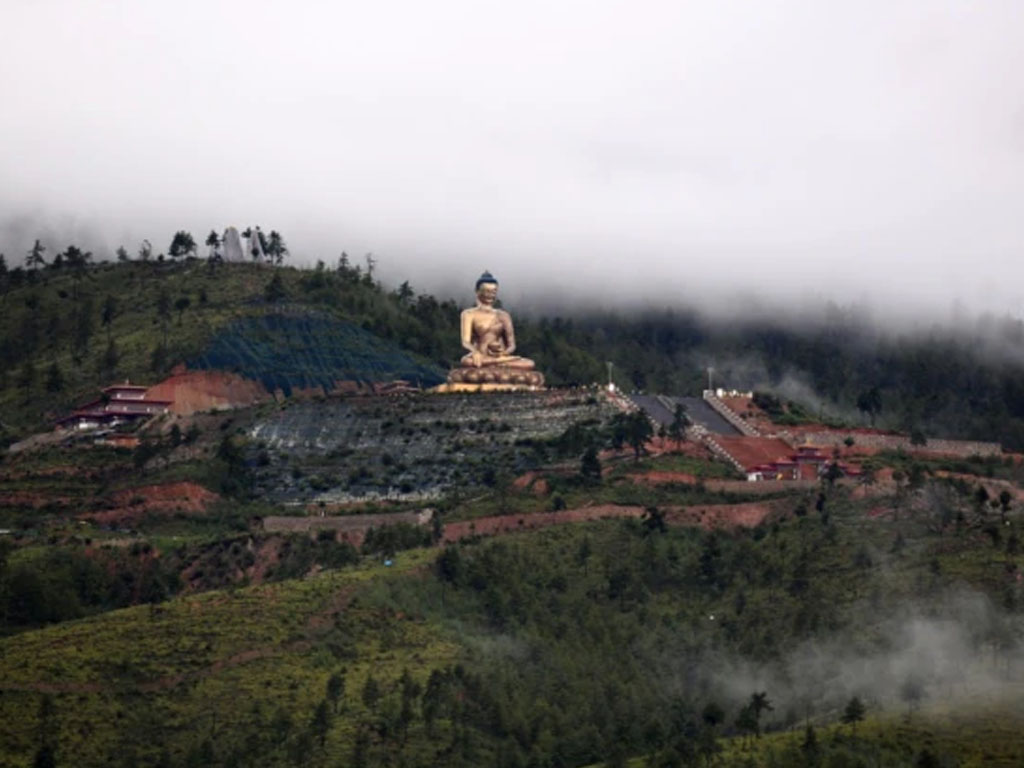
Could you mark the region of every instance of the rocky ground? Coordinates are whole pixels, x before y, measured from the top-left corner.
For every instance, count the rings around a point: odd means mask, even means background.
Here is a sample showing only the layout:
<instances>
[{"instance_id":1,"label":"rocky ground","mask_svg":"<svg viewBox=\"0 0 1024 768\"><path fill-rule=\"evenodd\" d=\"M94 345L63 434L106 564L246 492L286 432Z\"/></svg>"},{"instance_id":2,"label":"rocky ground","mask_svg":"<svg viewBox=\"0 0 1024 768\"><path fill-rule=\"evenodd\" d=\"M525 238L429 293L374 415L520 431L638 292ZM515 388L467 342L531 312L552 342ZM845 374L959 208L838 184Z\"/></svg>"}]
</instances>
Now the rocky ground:
<instances>
[{"instance_id":1,"label":"rocky ground","mask_svg":"<svg viewBox=\"0 0 1024 768\"><path fill-rule=\"evenodd\" d=\"M606 399L583 390L533 393L420 395L389 398L328 398L317 401L291 403L258 420L246 429L258 492L271 501L333 505L380 499L419 502L436 498L453 485L492 485L503 481L503 474L519 475L540 463L540 446L561 435L571 425L582 422L596 424L610 417L616 410Z\"/></svg>"}]
</instances>

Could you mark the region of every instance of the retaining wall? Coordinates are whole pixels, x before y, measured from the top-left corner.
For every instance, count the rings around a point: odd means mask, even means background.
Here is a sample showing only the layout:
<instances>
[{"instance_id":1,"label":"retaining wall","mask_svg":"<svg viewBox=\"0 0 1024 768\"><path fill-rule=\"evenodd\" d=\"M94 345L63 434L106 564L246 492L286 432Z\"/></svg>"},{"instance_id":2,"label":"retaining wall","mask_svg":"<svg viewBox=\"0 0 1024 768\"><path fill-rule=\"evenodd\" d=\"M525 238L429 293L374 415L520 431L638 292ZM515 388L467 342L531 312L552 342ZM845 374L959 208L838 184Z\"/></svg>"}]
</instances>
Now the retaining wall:
<instances>
[{"instance_id":1,"label":"retaining wall","mask_svg":"<svg viewBox=\"0 0 1024 768\"><path fill-rule=\"evenodd\" d=\"M989 442L934 439L928 439L925 445L912 445L909 437L898 435L866 434L854 432L850 433L829 431L830 432L804 433L798 436L797 442L802 441L818 446L842 447L847 437L853 437L854 445L880 450L903 450L907 452L924 452L946 454L965 458L973 455L984 456L1002 456L1001 444ZM790 442L794 441L793 436L786 433L779 433Z\"/></svg>"}]
</instances>

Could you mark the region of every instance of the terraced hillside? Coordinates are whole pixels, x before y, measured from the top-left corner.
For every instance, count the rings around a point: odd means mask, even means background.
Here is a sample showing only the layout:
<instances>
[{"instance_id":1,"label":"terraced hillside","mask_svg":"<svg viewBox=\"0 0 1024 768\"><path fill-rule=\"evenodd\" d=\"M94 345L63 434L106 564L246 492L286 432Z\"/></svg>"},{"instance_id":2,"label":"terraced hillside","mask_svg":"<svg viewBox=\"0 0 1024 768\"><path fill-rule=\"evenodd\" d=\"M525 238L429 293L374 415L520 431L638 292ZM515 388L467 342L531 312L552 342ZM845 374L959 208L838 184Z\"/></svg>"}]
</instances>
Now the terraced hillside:
<instances>
[{"instance_id":1,"label":"terraced hillside","mask_svg":"<svg viewBox=\"0 0 1024 768\"><path fill-rule=\"evenodd\" d=\"M539 465L544 445L555 440L574 424L600 425L617 411L606 398L583 391L569 392L405 396L400 398L334 399L291 404L255 421L246 429L259 493L272 500L337 503L380 497L415 500L434 498L453 486L496 484L499 475L515 475Z\"/></svg>"}]
</instances>

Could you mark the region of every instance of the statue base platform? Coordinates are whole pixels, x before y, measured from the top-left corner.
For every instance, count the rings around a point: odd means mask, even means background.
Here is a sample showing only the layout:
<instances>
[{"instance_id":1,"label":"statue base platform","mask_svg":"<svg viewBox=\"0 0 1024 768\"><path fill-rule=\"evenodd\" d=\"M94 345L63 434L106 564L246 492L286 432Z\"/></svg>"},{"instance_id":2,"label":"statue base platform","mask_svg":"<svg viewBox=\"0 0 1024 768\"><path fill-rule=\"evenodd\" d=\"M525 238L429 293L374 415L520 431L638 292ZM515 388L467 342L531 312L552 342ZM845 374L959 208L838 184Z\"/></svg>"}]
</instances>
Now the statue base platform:
<instances>
[{"instance_id":1,"label":"statue base platform","mask_svg":"<svg viewBox=\"0 0 1024 768\"><path fill-rule=\"evenodd\" d=\"M545 387L539 386L500 384L489 383L481 384L455 383L450 384L446 383L432 388L430 392L442 394L463 393L511 392L533 392L544 391Z\"/></svg>"},{"instance_id":2,"label":"statue base platform","mask_svg":"<svg viewBox=\"0 0 1024 768\"><path fill-rule=\"evenodd\" d=\"M501 366L484 366L482 367L460 367L449 372L446 384L440 386L434 391L445 392L532 391L543 389L544 376L537 371Z\"/></svg>"}]
</instances>

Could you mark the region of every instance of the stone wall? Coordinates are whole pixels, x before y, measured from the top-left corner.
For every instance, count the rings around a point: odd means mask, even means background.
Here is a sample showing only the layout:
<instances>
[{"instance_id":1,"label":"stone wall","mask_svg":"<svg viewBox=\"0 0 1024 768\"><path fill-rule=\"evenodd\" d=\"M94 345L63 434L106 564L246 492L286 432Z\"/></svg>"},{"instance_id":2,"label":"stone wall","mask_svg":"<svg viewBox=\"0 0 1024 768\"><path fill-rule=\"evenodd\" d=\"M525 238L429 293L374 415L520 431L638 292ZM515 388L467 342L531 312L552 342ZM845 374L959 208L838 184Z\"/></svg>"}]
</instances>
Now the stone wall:
<instances>
[{"instance_id":1,"label":"stone wall","mask_svg":"<svg viewBox=\"0 0 1024 768\"><path fill-rule=\"evenodd\" d=\"M998 443L939 439L928 439L925 445L921 446L912 445L909 437L901 435L867 434L857 432L826 431L822 432L806 433L795 436L785 433L780 433L787 441L796 444L804 442L817 446L842 447L847 437L853 437L854 445L879 450L903 450L907 452L924 452L942 454L965 458L973 455L982 456L997 456L1002 454L1002 448Z\"/></svg>"}]
</instances>

